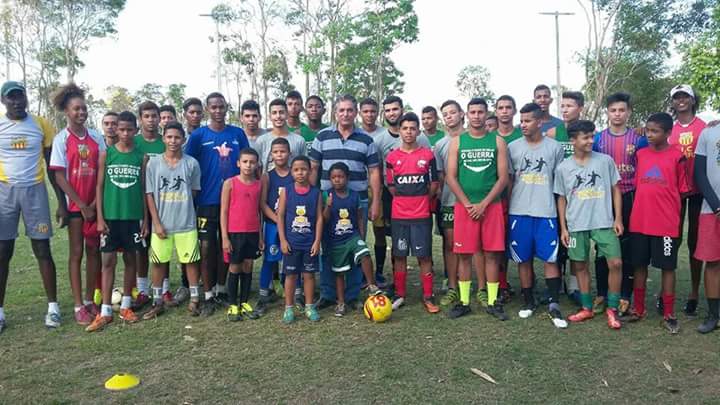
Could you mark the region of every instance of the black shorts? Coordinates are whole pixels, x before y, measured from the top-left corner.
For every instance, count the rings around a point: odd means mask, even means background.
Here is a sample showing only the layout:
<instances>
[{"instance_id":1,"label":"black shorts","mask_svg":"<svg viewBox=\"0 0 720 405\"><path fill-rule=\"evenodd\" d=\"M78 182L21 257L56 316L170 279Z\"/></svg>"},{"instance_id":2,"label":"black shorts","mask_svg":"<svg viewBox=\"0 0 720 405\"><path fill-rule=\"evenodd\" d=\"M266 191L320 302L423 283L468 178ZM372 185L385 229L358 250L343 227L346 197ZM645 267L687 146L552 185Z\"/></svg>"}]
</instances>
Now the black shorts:
<instances>
[{"instance_id":1,"label":"black shorts","mask_svg":"<svg viewBox=\"0 0 720 405\"><path fill-rule=\"evenodd\" d=\"M200 240L217 240L219 228L220 210L220 205L209 205L207 206L201 206L197 208L197 222L198 236Z\"/></svg>"},{"instance_id":2,"label":"black shorts","mask_svg":"<svg viewBox=\"0 0 720 405\"><path fill-rule=\"evenodd\" d=\"M635 266L646 266L650 265L663 270L675 270L677 266L677 261L680 242L679 238L670 237L652 236L636 233L631 233L630 246L632 253L632 264Z\"/></svg>"},{"instance_id":3,"label":"black shorts","mask_svg":"<svg viewBox=\"0 0 720 405\"><path fill-rule=\"evenodd\" d=\"M319 271L319 255L311 256L309 250L291 250L290 255L283 255L283 272L287 275L296 275L302 273L315 273Z\"/></svg>"},{"instance_id":4,"label":"black shorts","mask_svg":"<svg viewBox=\"0 0 720 405\"><path fill-rule=\"evenodd\" d=\"M431 218L426 218L428 219L411 221L397 219L393 221L391 226L392 232L392 252L393 256L400 257L414 256L420 258L432 256L432 222Z\"/></svg>"},{"instance_id":5,"label":"black shorts","mask_svg":"<svg viewBox=\"0 0 720 405\"><path fill-rule=\"evenodd\" d=\"M259 232L254 232L252 233L230 233L229 236L232 248L232 251L230 255L230 264L241 264L243 261L248 259L253 260L259 257L261 253L259 249Z\"/></svg>"},{"instance_id":6,"label":"black shorts","mask_svg":"<svg viewBox=\"0 0 720 405\"><path fill-rule=\"evenodd\" d=\"M145 239L141 237L140 228L140 221L134 220L106 220L109 232L100 236L100 251L104 253L111 253L120 251L131 252L146 249Z\"/></svg>"}]
</instances>

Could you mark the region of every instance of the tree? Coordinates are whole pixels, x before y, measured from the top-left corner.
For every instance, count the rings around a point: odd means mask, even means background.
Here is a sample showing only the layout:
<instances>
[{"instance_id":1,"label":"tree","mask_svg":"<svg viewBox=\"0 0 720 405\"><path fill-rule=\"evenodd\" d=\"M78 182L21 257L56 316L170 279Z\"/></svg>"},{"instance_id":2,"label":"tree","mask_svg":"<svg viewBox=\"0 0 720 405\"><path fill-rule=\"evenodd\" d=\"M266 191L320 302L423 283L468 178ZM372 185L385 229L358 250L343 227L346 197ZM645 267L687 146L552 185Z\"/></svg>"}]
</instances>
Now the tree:
<instances>
[{"instance_id":1,"label":"tree","mask_svg":"<svg viewBox=\"0 0 720 405\"><path fill-rule=\"evenodd\" d=\"M173 106L179 114L182 110L182 108L185 98L185 92L187 85L180 83L176 83L174 84L170 84L167 88L164 97L165 103Z\"/></svg>"},{"instance_id":2,"label":"tree","mask_svg":"<svg viewBox=\"0 0 720 405\"><path fill-rule=\"evenodd\" d=\"M683 82L689 83L700 96L704 105L718 111L720 108L720 4L715 4L713 16L708 29L698 39L684 48L681 67L678 73Z\"/></svg>"},{"instance_id":3,"label":"tree","mask_svg":"<svg viewBox=\"0 0 720 405\"><path fill-rule=\"evenodd\" d=\"M116 112L129 111L134 111L137 101L130 92L129 90L123 87L115 86L111 86L105 89L105 93L109 96L106 103L107 110Z\"/></svg>"},{"instance_id":4,"label":"tree","mask_svg":"<svg viewBox=\"0 0 720 405\"><path fill-rule=\"evenodd\" d=\"M489 104L493 104L495 96L489 87L490 73L486 68L480 65L467 65L458 74L456 82L456 86L462 95L469 98L478 97L482 97L486 99Z\"/></svg>"},{"instance_id":5,"label":"tree","mask_svg":"<svg viewBox=\"0 0 720 405\"><path fill-rule=\"evenodd\" d=\"M158 104L165 104L165 96L162 91L162 86L156 83L146 83L134 94L133 98L139 102L152 101Z\"/></svg>"}]
</instances>

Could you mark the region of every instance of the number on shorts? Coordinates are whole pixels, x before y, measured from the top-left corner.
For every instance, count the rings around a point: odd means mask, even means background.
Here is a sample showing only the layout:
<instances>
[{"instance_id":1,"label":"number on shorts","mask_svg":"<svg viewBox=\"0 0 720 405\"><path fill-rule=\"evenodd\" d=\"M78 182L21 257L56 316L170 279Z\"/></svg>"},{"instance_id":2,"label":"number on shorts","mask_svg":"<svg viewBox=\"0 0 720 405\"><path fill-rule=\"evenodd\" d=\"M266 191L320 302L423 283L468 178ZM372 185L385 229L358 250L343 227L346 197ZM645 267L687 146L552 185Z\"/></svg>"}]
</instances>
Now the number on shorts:
<instances>
[{"instance_id":1,"label":"number on shorts","mask_svg":"<svg viewBox=\"0 0 720 405\"><path fill-rule=\"evenodd\" d=\"M454 212L444 212L443 215L443 222L453 222L454 220Z\"/></svg>"},{"instance_id":2,"label":"number on shorts","mask_svg":"<svg viewBox=\"0 0 720 405\"><path fill-rule=\"evenodd\" d=\"M577 239L573 237L570 237L569 239L568 248L576 248L577 246Z\"/></svg>"},{"instance_id":3,"label":"number on shorts","mask_svg":"<svg viewBox=\"0 0 720 405\"><path fill-rule=\"evenodd\" d=\"M133 233L133 239L135 244L141 243L142 239L140 235L140 233Z\"/></svg>"},{"instance_id":4,"label":"number on shorts","mask_svg":"<svg viewBox=\"0 0 720 405\"><path fill-rule=\"evenodd\" d=\"M106 234L101 234L100 237L100 247L103 248L107 245L107 241L108 235Z\"/></svg>"},{"instance_id":5,"label":"number on shorts","mask_svg":"<svg viewBox=\"0 0 720 405\"><path fill-rule=\"evenodd\" d=\"M208 221L207 218L203 217L199 217L197 218L198 222L198 225L200 229L205 229Z\"/></svg>"}]
</instances>

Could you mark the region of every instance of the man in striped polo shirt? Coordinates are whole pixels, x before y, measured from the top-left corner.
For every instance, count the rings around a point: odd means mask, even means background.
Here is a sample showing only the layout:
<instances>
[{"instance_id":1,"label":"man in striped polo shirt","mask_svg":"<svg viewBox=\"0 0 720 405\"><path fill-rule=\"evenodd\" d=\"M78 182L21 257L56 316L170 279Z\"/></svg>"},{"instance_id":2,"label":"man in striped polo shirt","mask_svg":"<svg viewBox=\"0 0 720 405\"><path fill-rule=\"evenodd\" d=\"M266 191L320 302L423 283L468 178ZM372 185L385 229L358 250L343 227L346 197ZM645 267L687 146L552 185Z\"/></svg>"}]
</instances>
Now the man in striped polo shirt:
<instances>
[{"instance_id":1,"label":"man in striped polo shirt","mask_svg":"<svg viewBox=\"0 0 720 405\"><path fill-rule=\"evenodd\" d=\"M362 130L353 126L357 115L357 101L352 95L343 95L335 102L335 112L337 125L320 131L312 144L309 154L312 163L311 184L316 184L319 177L322 191L327 191L331 189L329 170L332 165L337 162L342 162L348 165L350 172L349 188L359 193L363 210L367 217L368 199L368 184L374 196L379 196L381 192L381 168L377 148L372 138ZM334 304L336 299L335 277L329 265L323 264L321 272L321 295L316 307L320 309ZM362 275L358 268L354 268L347 274L345 297L348 304L351 308L356 305L359 294ZM370 208L370 220L376 218L380 209L380 199L373 199Z\"/></svg>"}]
</instances>

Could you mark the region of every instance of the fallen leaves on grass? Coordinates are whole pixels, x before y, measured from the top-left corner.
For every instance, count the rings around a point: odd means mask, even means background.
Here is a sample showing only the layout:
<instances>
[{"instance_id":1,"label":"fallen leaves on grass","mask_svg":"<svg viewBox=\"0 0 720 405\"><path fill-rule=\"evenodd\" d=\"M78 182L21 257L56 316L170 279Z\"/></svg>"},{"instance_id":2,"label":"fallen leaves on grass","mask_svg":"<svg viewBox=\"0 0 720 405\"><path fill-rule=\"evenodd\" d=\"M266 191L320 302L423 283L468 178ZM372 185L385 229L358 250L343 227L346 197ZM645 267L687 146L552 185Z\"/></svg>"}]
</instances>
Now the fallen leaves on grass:
<instances>
[{"instance_id":1,"label":"fallen leaves on grass","mask_svg":"<svg viewBox=\"0 0 720 405\"><path fill-rule=\"evenodd\" d=\"M609 387L609 385L607 381L608 380L603 379L602 378L602 382L605 387Z\"/></svg>"},{"instance_id":2,"label":"fallen leaves on grass","mask_svg":"<svg viewBox=\"0 0 720 405\"><path fill-rule=\"evenodd\" d=\"M671 393L679 393L680 391L680 389L672 387L667 387L667 390Z\"/></svg>"},{"instance_id":3,"label":"fallen leaves on grass","mask_svg":"<svg viewBox=\"0 0 720 405\"><path fill-rule=\"evenodd\" d=\"M663 361L663 365L668 372L672 372L672 368L670 364L667 361Z\"/></svg>"},{"instance_id":4,"label":"fallen leaves on grass","mask_svg":"<svg viewBox=\"0 0 720 405\"><path fill-rule=\"evenodd\" d=\"M700 375L698 374L702 373L703 369L702 368L698 368L696 369L695 369L691 372L695 375Z\"/></svg>"},{"instance_id":5,"label":"fallen leaves on grass","mask_svg":"<svg viewBox=\"0 0 720 405\"><path fill-rule=\"evenodd\" d=\"M187 325L186 324L185 329L192 329L192 326L191 325Z\"/></svg>"},{"instance_id":6,"label":"fallen leaves on grass","mask_svg":"<svg viewBox=\"0 0 720 405\"><path fill-rule=\"evenodd\" d=\"M484 372L480 370L475 368L470 368L471 372L482 378L487 381L493 384L498 384L491 376Z\"/></svg>"},{"instance_id":7,"label":"fallen leaves on grass","mask_svg":"<svg viewBox=\"0 0 720 405\"><path fill-rule=\"evenodd\" d=\"M184 335L183 337L184 341L189 342L195 342L198 340L193 337L188 335Z\"/></svg>"}]
</instances>

